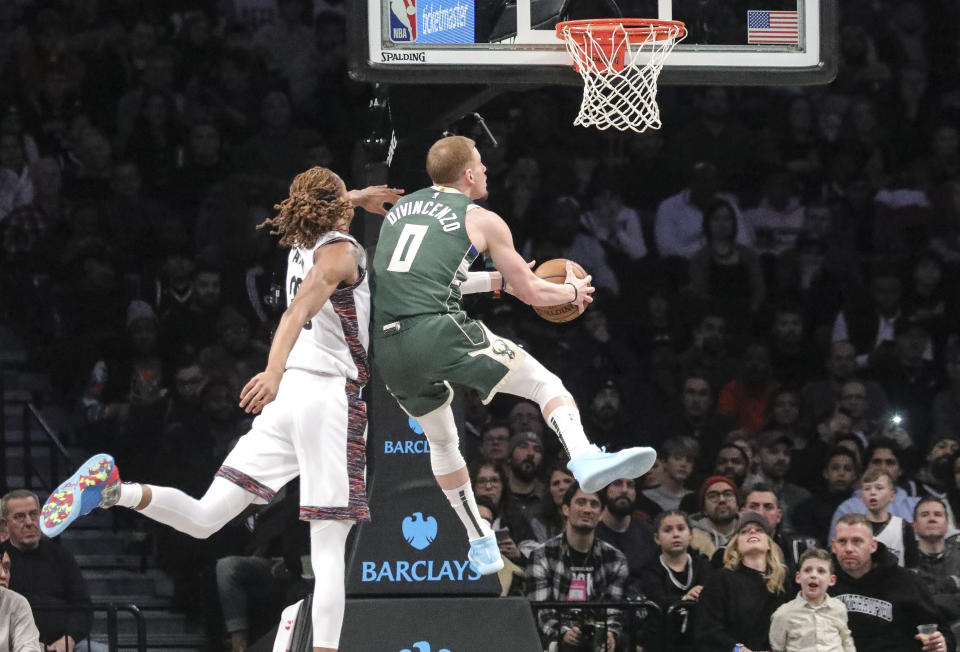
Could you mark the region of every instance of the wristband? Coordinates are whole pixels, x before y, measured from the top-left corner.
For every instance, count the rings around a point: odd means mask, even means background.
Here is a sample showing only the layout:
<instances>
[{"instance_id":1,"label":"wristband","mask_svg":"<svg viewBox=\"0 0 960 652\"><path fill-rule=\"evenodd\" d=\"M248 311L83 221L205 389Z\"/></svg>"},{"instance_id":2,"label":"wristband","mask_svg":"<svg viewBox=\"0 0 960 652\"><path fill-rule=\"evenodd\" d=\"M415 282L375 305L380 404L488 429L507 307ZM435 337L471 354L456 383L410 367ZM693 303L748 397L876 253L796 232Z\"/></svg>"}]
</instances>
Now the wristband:
<instances>
[{"instance_id":1,"label":"wristband","mask_svg":"<svg viewBox=\"0 0 960 652\"><path fill-rule=\"evenodd\" d=\"M565 284L569 285L574 289L575 293L575 295L573 299L570 303L572 304L576 303L579 295L578 292L577 288L574 284L570 282L566 282Z\"/></svg>"}]
</instances>

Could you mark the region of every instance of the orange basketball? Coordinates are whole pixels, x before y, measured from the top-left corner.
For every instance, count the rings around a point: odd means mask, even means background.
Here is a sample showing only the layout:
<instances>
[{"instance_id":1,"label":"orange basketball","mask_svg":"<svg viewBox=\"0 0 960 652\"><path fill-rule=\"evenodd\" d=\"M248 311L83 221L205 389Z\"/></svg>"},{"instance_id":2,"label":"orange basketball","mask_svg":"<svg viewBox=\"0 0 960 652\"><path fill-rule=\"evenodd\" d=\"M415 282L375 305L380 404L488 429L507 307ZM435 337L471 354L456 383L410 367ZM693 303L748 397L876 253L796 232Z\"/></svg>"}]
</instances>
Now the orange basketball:
<instances>
[{"instance_id":1,"label":"orange basketball","mask_svg":"<svg viewBox=\"0 0 960 652\"><path fill-rule=\"evenodd\" d=\"M567 322L577 318L580 314L576 305L569 303L553 306L535 306L534 309L540 317L550 322L559 323ZM537 267L533 272L540 278L556 284L564 284L566 277L566 267L567 259L557 258L546 261ZM577 263L573 261L574 274L579 278L584 278L588 273Z\"/></svg>"}]
</instances>

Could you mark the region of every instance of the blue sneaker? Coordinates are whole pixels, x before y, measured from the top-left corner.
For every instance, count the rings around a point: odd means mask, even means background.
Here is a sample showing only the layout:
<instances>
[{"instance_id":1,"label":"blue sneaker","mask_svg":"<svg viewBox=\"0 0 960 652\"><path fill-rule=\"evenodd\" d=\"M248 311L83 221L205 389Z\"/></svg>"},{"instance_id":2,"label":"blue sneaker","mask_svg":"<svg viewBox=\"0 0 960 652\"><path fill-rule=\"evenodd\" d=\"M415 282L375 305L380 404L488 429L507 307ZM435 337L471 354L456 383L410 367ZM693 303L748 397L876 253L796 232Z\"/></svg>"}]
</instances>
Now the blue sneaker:
<instances>
[{"instance_id":1,"label":"blue sneaker","mask_svg":"<svg viewBox=\"0 0 960 652\"><path fill-rule=\"evenodd\" d=\"M40 523L41 532L50 538L58 535L80 516L88 514L97 507L109 507L117 503L120 492L120 479L118 470L112 457L106 454L97 454L89 459L67 480L60 485L48 498L41 510Z\"/></svg>"},{"instance_id":2,"label":"blue sneaker","mask_svg":"<svg viewBox=\"0 0 960 652\"><path fill-rule=\"evenodd\" d=\"M468 553L468 559L472 567L482 575L488 575L496 573L505 567L504 565L496 539L495 534L491 534L482 538L472 541Z\"/></svg>"},{"instance_id":3,"label":"blue sneaker","mask_svg":"<svg viewBox=\"0 0 960 652\"><path fill-rule=\"evenodd\" d=\"M620 478L636 478L646 473L654 466L656 459L656 451L648 447L634 447L611 453L593 447L595 451L582 454L571 460L567 466L579 483L582 490L587 493L598 492L612 482Z\"/></svg>"}]
</instances>

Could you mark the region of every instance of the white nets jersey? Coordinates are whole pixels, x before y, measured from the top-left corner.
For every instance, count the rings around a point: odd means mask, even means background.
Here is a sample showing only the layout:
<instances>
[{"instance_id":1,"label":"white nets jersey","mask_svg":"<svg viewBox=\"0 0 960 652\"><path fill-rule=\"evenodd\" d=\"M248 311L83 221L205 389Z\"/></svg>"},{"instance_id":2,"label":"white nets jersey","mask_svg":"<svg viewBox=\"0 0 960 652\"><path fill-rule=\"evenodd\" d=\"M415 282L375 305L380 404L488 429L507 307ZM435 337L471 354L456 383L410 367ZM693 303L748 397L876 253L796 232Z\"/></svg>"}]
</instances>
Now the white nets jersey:
<instances>
[{"instance_id":1,"label":"white nets jersey","mask_svg":"<svg viewBox=\"0 0 960 652\"><path fill-rule=\"evenodd\" d=\"M360 264L360 279L352 285L338 288L315 317L305 324L288 358L286 367L316 373L342 376L358 381L362 387L369 377L367 354L369 344L370 295L365 254ZM331 231L325 233L312 248L294 248L289 252L286 282L287 305L292 301L307 274L314 265L314 253L319 247L339 241L351 241L360 251L364 251L358 242L347 233Z\"/></svg>"}]
</instances>

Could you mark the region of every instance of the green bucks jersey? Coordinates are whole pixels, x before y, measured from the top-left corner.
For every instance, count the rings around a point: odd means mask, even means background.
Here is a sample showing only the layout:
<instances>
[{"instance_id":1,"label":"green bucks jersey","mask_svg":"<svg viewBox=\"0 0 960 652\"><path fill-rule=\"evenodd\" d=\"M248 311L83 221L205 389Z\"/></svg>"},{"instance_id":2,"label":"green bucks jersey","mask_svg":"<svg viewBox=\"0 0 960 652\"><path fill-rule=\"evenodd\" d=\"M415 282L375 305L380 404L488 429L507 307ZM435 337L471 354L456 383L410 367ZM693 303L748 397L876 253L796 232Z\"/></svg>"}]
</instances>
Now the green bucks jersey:
<instances>
[{"instance_id":1,"label":"green bucks jersey","mask_svg":"<svg viewBox=\"0 0 960 652\"><path fill-rule=\"evenodd\" d=\"M460 285L466 278L466 272L479 253L466 235L465 214L473 205L472 200L458 191L433 185L401 198L387 214L383 222L373 261L374 279L373 309L375 330L397 320L419 315L454 313L462 310Z\"/></svg>"}]
</instances>

